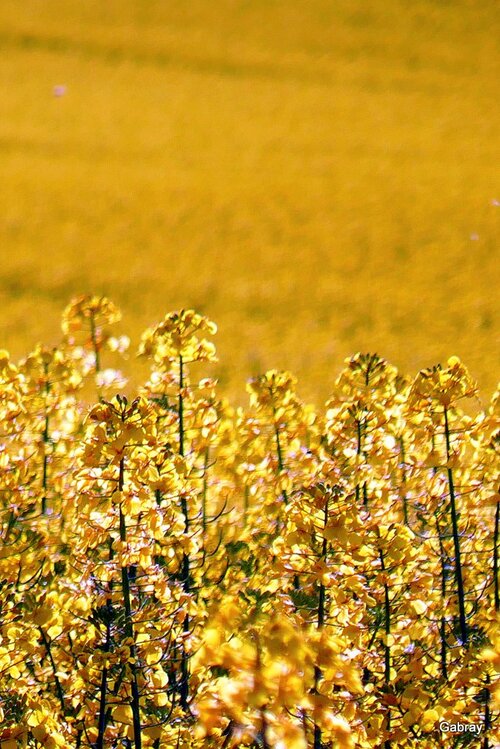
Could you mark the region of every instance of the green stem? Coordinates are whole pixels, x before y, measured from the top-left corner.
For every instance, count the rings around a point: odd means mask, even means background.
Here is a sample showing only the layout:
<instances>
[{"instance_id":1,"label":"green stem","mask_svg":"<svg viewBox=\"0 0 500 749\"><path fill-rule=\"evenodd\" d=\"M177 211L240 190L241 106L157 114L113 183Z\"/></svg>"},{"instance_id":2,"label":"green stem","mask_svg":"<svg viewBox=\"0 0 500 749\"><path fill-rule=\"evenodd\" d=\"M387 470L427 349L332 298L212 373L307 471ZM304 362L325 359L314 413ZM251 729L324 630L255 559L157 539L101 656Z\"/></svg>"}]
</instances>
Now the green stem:
<instances>
[{"instance_id":1,"label":"green stem","mask_svg":"<svg viewBox=\"0 0 500 749\"><path fill-rule=\"evenodd\" d=\"M183 458L185 453L184 406L183 392L184 386L184 362L181 354L179 357L179 384L178 405L179 427L179 453ZM189 709L189 659L183 641L181 655L181 675L179 687L180 702L182 708L186 713ZM183 551L181 575L182 574L183 589L185 593L190 593L190 559L187 553ZM184 519L185 528L184 529L186 535L189 533L190 525L186 494L182 491L181 498L181 507ZM183 622L183 631L186 635L190 630L190 621L189 616L187 612Z\"/></svg>"},{"instance_id":2,"label":"green stem","mask_svg":"<svg viewBox=\"0 0 500 749\"><path fill-rule=\"evenodd\" d=\"M283 452L281 442L280 432L278 426L276 422L276 409L273 402L272 406L273 410L275 439L276 441L276 446L278 465L278 469L280 474L284 471L285 467L283 457ZM283 490L282 494L285 505L288 503L288 496L286 490Z\"/></svg>"},{"instance_id":3,"label":"green stem","mask_svg":"<svg viewBox=\"0 0 500 749\"><path fill-rule=\"evenodd\" d=\"M94 314L95 313L91 312L90 317L90 328L91 338L95 359L95 373L97 374L101 371L100 354L97 339L97 334Z\"/></svg>"},{"instance_id":4,"label":"green stem","mask_svg":"<svg viewBox=\"0 0 500 749\"><path fill-rule=\"evenodd\" d=\"M202 522L203 538L205 538L206 527L207 523L207 514L206 510L208 487L208 481L207 474L208 476L209 454L209 447L207 446L205 450L204 461L203 475L202 492Z\"/></svg>"},{"instance_id":5,"label":"green stem","mask_svg":"<svg viewBox=\"0 0 500 749\"><path fill-rule=\"evenodd\" d=\"M494 597L495 611L499 612L500 608L499 572L499 545L500 523L500 502L497 502L495 516L495 520L493 544L493 567L494 589Z\"/></svg>"},{"instance_id":6,"label":"green stem","mask_svg":"<svg viewBox=\"0 0 500 749\"><path fill-rule=\"evenodd\" d=\"M401 436L399 440L401 461L401 480L402 488L403 510L403 516L405 525L409 525L408 514L408 502L406 492L406 484L407 482L405 457L405 445L403 436Z\"/></svg>"},{"instance_id":7,"label":"green stem","mask_svg":"<svg viewBox=\"0 0 500 749\"><path fill-rule=\"evenodd\" d=\"M386 692L388 692L390 684L391 658L391 650L388 639L391 633L391 611L389 589L387 579L385 579L383 584L384 592L384 628L386 639L384 646L384 679ZM381 563L382 572L386 575L387 573L383 551L379 547L379 556ZM391 728L391 712L388 707L386 715L386 730L389 732ZM388 738L384 743L384 749L391 749L391 742Z\"/></svg>"},{"instance_id":8,"label":"green stem","mask_svg":"<svg viewBox=\"0 0 500 749\"><path fill-rule=\"evenodd\" d=\"M99 688L98 734L96 742L96 749L103 749L104 745L105 731L109 713L107 709L107 695L108 667L104 666L101 673L101 680ZM109 585L109 594L106 600L106 638L102 648L104 653L109 653L111 649L111 628L112 614L111 583ZM109 562L113 559L112 539L109 537Z\"/></svg>"},{"instance_id":9,"label":"green stem","mask_svg":"<svg viewBox=\"0 0 500 749\"><path fill-rule=\"evenodd\" d=\"M356 420L357 436L357 453L358 457L361 453L362 447L362 436L361 423L359 419ZM355 492L356 494L356 502L359 503L360 497L360 489L359 484L356 484Z\"/></svg>"},{"instance_id":10,"label":"green stem","mask_svg":"<svg viewBox=\"0 0 500 749\"><path fill-rule=\"evenodd\" d=\"M363 429L365 425L361 419L356 419L357 435L357 454L358 456L362 454L363 433ZM367 510L368 506L368 502L367 485L366 481L362 484L363 501L363 505ZM358 483L355 490L356 496L356 501L359 502L360 498L360 488Z\"/></svg>"},{"instance_id":11,"label":"green stem","mask_svg":"<svg viewBox=\"0 0 500 749\"><path fill-rule=\"evenodd\" d=\"M323 629L325 622L325 595L326 591L324 583L320 582L318 586L318 604L317 621L316 625L318 630ZM321 560L325 561L327 557L328 543L324 535L328 522L328 496L326 495L324 511L323 532L321 555ZM315 722L314 726L313 749L321 749L322 745L322 733L320 728ZM316 664L314 667L314 682L313 693L318 695L319 683L322 678L322 671Z\"/></svg>"},{"instance_id":12,"label":"green stem","mask_svg":"<svg viewBox=\"0 0 500 749\"><path fill-rule=\"evenodd\" d=\"M447 471L449 490L453 540L455 557L455 574L457 589L459 612L459 620L462 644L466 646L468 642L468 632L465 608L465 594L463 580L463 574L461 558L460 538L456 505L456 497L454 483L453 473L452 469L448 466ZM450 433L447 407L444 405L445 434L446 444L447 461L449 461L451 456Z\"/></svg>"},{"instance_id":13,"label":"green stem","mask_svg":"<svg viewBox=\"0 0 500 749\"><path fill-rule=\"evenodd\" d=\"M243 526L245 527L247 522L247 518L249 506L249 494L250 494L248 485L245 482L244 491L244 495L243 500L244 498L243 515Z\"/></svg>"},{"instance_id":14,"label":"green stem","mask_svg":"<svg viewBox=\"0 0 500 749\"><path fill-rule=\"evenodd\" d=\"M142 734L140 711L140 699L137 674L137 666L131 603L129 568L128 566L121 566L121 577L125 616L125 635L130 642L131 699L132 719L134 734L134 741L135 749L141 749L142 743L141 732ZM125 544L127 540L127 535L125 517L123 512L122 503L119 504L119 512L120 541ZM124 457L120 459L118 489L122 493L124 486Z\"/></svg>"},{"instance_id":15,"label":"green stem","mask_svg":"<svg viewBox=\"0 0 500 749\"><path fill-rule=\"evenodd\" d=\"M443 537L437 513L435 513L435 519L437 532L439 543L441 575L441 595L443 608L446 605L446 592L447 584L446 561L446 554L443 541ZM441 672L444 680L448 680L447 659L446 624L445 615L442 615L440 621L440 650Z\"/></svg>"},{"instance_id":16,"label":"green stem","mask_svg":"<svg viewBox=\"0 0 500 749\"><path fill-rule=\"evenodd\" d=\"M270 745L267 738L267 727L268 729L266 714L265 716L266 705L260 706L261 731L262 745L262 749L271 749ZM256 649L256 657L255 670L258 677L261 678L262 668L262 664L260 648L260 642L257 635L255 635Z\"/></svg>"},{"instance_id":17,"label":"green stem","mask_svg":"<svg viewBox=\"0 0 500 749\"><path fill-rule=\"evenodd\" d=\"M486 684L488 685L486 688L486 701L485 706L484 725L484 729L485 735L482 749L489 749L490 744L489 743L488 733L491 726L491 715L490 702L491 696L489 688L489 685L491 681L489 674L487 674L486 679Z\"/></svg>"},{"instance_id":18,"label":"green stem","mask_svg":"<svg viewBox=\"0 0 500 749\"><path fill-rule=\"evenodd\" d=\"M41 510L42 514L46 514L47 504L48 472L48 463L47 446L50 440L49 423L49 417L47 407L47 398L50 391L50 386L48 376L48 366L47 362L44 362L44 367L45 383L44 387L45 405L45 410L44 429L42 437L43 443L43 456L42 479L42 485L43 493L41 503Z\"/></svg>"},{"instance_id":19,"label":"green stem","mask_svg":"<svg viewBox=\"0 0 500 749\"><path fill-rule=\"evenodd\" d=\"M64 702L64 695L60 681L57 674L57 669L56 665L54 661L50 643L42 627L40 625L39 629L42 639L45 648L50 662L54 677L56 688L58 698L63 716L67 715Z\"/></svg>"},{"instance_id":20,"label":"green stem","mask_svg":"<svg viewBox=\"0 0 500 749\"><path fill-rule=\"evenodd\" d=\"M179 429L179 452L181 456L184 456L184 402L183 398L184 378L184 367L183 356L179 355L179 382L178 405Z\"/></svg>"}]
</instances>

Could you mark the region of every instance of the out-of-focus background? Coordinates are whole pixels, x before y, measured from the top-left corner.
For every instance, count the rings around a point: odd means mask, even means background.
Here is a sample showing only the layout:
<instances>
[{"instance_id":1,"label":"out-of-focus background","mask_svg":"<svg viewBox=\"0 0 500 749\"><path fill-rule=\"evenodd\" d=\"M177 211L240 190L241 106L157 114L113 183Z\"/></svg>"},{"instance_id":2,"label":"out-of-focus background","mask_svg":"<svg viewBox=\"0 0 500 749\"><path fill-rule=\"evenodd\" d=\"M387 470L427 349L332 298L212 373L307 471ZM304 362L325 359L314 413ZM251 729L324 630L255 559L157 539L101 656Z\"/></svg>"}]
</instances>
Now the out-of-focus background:
<instances>
[{"instance_id":1,"label":"out-of-focus background","mask_svg":"<svg viewBox=\"0 0 500 749\"><path fill-rule=\"evenodd\" d=\"M409 374L458 354L478 380L485 398L493 390L498 374L498 233L500 220L498 3L491 0L194 0L3 0L0 4L0 346L21 357L38 341L58 342L60 313L72 295L85 291L109 295L124 311L123 329L137 343L141 331L172 309L193 306L218 322L219 377L226 392L239 399L247 377L270 367L291 368L299 377L301 394L319 403L326 396L344 357L358 350L378 352Z\"/></svg>"}]
</instances>

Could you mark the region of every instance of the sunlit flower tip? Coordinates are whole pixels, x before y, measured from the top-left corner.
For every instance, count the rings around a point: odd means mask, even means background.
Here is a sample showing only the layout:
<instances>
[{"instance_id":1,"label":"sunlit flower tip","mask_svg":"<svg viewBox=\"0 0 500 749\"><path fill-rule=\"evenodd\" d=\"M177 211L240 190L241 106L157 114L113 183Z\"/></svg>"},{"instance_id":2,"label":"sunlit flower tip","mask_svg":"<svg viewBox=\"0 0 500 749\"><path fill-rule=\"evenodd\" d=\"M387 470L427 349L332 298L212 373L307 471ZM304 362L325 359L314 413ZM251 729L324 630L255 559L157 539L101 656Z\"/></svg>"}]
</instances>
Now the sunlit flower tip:
<instances>
[{"instance_id":1,"label":"sunlit flower tip","mask_svg":"<svg viewBox=\"0 0 500 749\"><path fill-rule=\"evenodd\" d=\"M325 713L325 722L327 723L328 727L334 734L337 739L341 744L341 746L350 746L351 730L348 722L342 717L329 712ZM347 743L341 743L346 741Z\"/></svg>"},{"instance_id":2,"label":"sunlit flower tip","mask_svg":"<svg viewBox=\"0 0 500 749\"><path fill-rule=\"evenodd\" d=\"M392 435L386 435L383 439L383 443L386 448L390 450L394 449L396 445L396 440L394 436Z\"/></svg>"},{"instance_id":3,"label":"sunlit flower tip","mask_svg":"<svg viewBox=\"0 0 500 749\"><path fill-rule=\"evenodd\" d=\"M119 337L110 337L107 342L108 347L111 351L115 351L121 353L127 351L130 345L130 339L127 335L123 335Z\"/></svg>"},{"instance_id":4,"label":"sunlit flower tip","mask_svg":"<svg viewBox=\"0 0 500 749\"><path fill-rule=\"evenodd\" d=\"M96 381L98 386L102 388L113 387L117 389L122 389L126 385L128 381L120 371L109 368L99 372L96 376Z\"/></svg>"},{"instance_id":5,"label":"sunlit flower tip","mask_svg":"<svg viewBox=\"0 0 500 749\"><path fill-rule=\"evenodd\" d=\"M83 356L81 362L84 373L88 373L94 370L96 366L96 358L94 352L86 352Z\"/></svg>"},{"instance_id":6,"label":"sunlit flower tip","mask_svg":"<svg viewBox=\"0 0 500 749\"><path fill-rule=\"evenodd\" d=\"M453 368L460 365L462 363L461 362L458 356L454 355L447 360L448 367Z\"/></svg>"},{"instance_id":7,"label":"sunlit flower tip","mask_svg":"<svg viewBox=\"0 0 500 749\"><path fill-rule=\"evenodd\" d=\"M215 388L217 384L217 380L213 378L208 378L208 377L200 380L198 385L200 390L207 390Z\"/></svg>"},{"instance_id":8,"label":"sunlit flower tip","mask_svg":"<svg viewBox=\"0 0 500 749\"><path fill-rule=\"evenodd\" d=\"M91 295L81 295L76 297L68 304L63 313L62 320L62 330L65 335L80 330L92 320L100 325L118 322L121 318L121 311L107 297Z\"/></svg>"}]
</instances>

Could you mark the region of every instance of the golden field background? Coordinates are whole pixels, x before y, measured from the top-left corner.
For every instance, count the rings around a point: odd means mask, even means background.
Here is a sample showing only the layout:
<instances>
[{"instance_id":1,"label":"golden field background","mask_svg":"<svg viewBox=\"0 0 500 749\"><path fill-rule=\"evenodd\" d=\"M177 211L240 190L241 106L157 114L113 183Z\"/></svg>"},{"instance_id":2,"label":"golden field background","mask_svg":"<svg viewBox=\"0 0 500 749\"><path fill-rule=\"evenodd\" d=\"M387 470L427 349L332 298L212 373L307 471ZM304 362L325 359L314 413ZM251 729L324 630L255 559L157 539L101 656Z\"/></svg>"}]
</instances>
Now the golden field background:
<instances>
[{"instance_id":1,"label":"golden field background","mask_svg":"<svg viewBox=\"0 0 500 749\"><path fill-rule=\"evenodd\" d=\"M38 341L58 342L60 313L72 295L84 292L108 294L124 311L123 329L137 343L140 332L173 308L194 307L217 321L220 383L233 397L242 398L245 378L270 367L291 368L300 378L300 393L318 403L326 396L344 357L358 350L376 351L409 373L458 353L488 396L497 382L499 357L497 238L500 219L498 65L499 14L496 2L371 0L45 0L2 0L0 7L0 201L0 345L20 357ZM57 85L66 87L65 96L53 96Z\"/></svg>"}]
</instances>

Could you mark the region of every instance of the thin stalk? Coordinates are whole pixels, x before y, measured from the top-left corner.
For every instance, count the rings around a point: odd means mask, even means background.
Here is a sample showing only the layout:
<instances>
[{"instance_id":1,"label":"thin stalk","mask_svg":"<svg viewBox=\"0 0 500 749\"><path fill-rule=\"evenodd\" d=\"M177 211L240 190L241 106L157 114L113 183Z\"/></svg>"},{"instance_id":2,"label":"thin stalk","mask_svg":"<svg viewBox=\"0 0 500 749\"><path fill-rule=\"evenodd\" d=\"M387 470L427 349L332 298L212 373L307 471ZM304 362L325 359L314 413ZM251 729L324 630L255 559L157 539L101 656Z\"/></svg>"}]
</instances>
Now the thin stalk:
<instances>
[{"instance_id":1,"label":"thin stalk","mask_svg":"<svg viewBox=\"0 0 500 749\"><path fill-rule=\"evenodd\" d=\"M179 382L178 405L179 429L179 452L181 456L184 456L184 401L183 397L184 379L184 365L183 356L179 355Z\"/></svg>"},{"instance_id":2,"label":"thin stalk","mask_svg":"<svg viewBox=\"0 0 500 749\"><path fill-rule=\"evenodd\" d=\"M362 447L362 436L361 423L359 419L356 420L357 436L357 453L358 457L361 453ZM356 500L359 504L360 496L360 489L359 484L356 484L355 492L356 496Z\"/></svg>"},{"instance_id":3,"label":"thin stalk","mask_svg":"<svg viewBox=\"0 0 500 749\"><path fill-rule=\"evenodd\" d=\"M267 706L263 704L260 708L261 729L262 745L262 749L272 749L267 738L267 730L268 726L265 711ZM260 648L260 642L257 634L255 632L254 636L256 645L256 655L255 670L257 678L261 679L262 668L262 664Z\"/></svg>"},{"instance_id":4,"label":"thin stalk","mask_svg":"<svg viewBox=\"0 0 500 749\"><path fill-rule=\"evenodd\" d=\"M96 749L103 749L104 745L104 736L106 725L106 704L107 686L108 670L106 666L104 666L101 675L101 681L99 689L99 706L98 729L98 734L96 742ZM109 641L107 636L104 648L104 652L109 652ZM109 623L107 626L107 634L109 629Z\"/></svg>"},{"instance_id":5,"label":"thin stalk","mask_svg":"<svg viewBox=\"0 0 500 749\"><path fill-rule=\"evenodd\" d=\"M98 374L101 370L100 354L97 339L97 334L94 314L95 313L91 312L90 317L90 329L91 339L95 360L95 373Z\"/></svg>"},{"instance_id":6,"label":"thin stalk","mask_svg":"<svg viewBox=\"0 0 500 749\"><path fill-rule=\"evenodd\" d=\"M178 405L179 429L179 452L182 457L185 453L184 402L183 392L184 386L184 362L181 354L179 357L179 382ZM181 647L181 675L179 687L180 702L183 709L186 713L189 709L189 661L184 642ZM183 589L185 593L190 593L190 559L187 553L183 551L182 566L182 573ZM186 495L182 491L181 498L181 507L184 520L184 529L186 536L189 532L190 524ZM186 635L190 630L190 621L189 616L187 612L183 622L183 631Z\"/></svg>"},{"instance_id":7,"label":"thin stalk","mask_svg":"<svg viewBox=\"0 0 500 749\"><path fill-rule=\"evenodd\" d=\"M208 480L207 476L209 461L209 447L207 446L205 450L204 459L203 475L202 492L202 522L203 538L205 538L205 534L207 522L207 513L206 509L208 488Z\"/></svg>"},{"instance_id":8,"label":"thin stalk","mask_svg":"<svg viewBox=\"0 0 500 749\"><path fill-rule=\"evenodd\" d=\"M384 646L384 680L386 691L388 692L390 684L391 656L391 650L388 640L391 633L391 608L390 604L389 587L386 579L383 584L384 592L384 629L386 638ZM386 569L383 551L379 547L379 556L381 563L382 572L386 575ZM386 730L389 732L391 728L391 712L389 707L386 714ZM391 741L387 738L384 743L384 749L391 749Z\"/></svg>"},{"instance_id":9,"label":"thin stalk","mask_svg":"<svg viewBox=\"0 0 500 749\"><path fill-rule=\"evenodd\" d=\"M142 745L142 739L141 735L142 731L140 713L140 699L137 675L136 650L134 642L134 633L132 617L130 585L129 570L128 566L121 566L121 576L123 597L125 616L125 636L131 641L130 650L131 689L131 698L132 720L134 735L134 743L135 749L141 749ZM127 536L125 518L122 507L122 503L119 504L119 512L120 541L126 544ZM124 458L121 457L119 467L119 475L118 488L120 492L124 489Z\"/></svg>"},{"instance_id":10,"label":"thin stalk","mask_svg":"<svg viewBox=\"0 0 500 749\"><path fill-rule=\"evenodd\" d=\"M402 492L403 508L403 512L404 524L408 526L409 525L408 514L408 502L406 492L407 475L406 474L406 466L405 445L403 436L401 436L399 440L400 453L401 461L401 484Z\"/></svg>"},{"instance_id":11,"label":"thin stalk","mask_svg":"<svg viewBox=\"0 0 500 749\"><path fill-rule=\"evenodd\" d=\"M456 497L454 483L453 473L452 469L448 466L447 471L449 490L453 540L455 557L455 574L457 589L459 612L459 620L462 644L466 646L468 642L468 632L465 608L465 594L463 580L463 574L461 558L460 539L456 506ZM449 461L451 456L450 433L447 407L444 405L445 434L446 444L447 461Z\"/></svg>"},{"instance_id":12,"label":"thin stalk","mask_svg":"<svg viewBox=\"0 0 500 749\"><path fill-rule=\"evenodd\" d=\"M318 606L316 626L318 630L323 629L325 622L325 596L326 592L324 583L319 581L318 588ZM321 749L322 745L322 733L320 728L315 722L314 727L313 749ZM314 682L313 693L318 695L319 683L322 678L322 671L316 664L314 667ZM328 545L327 540L323 534L321 554L321 560L325 561L327 557ZM325 502L323 532L326 529L328 521L328 496L326 496Z\"/></svg>"},{"instance_id":13,"label":"thin stalk","mask_svg":"<svg viewBox=\"0 0 500 749\"><path fill-rule=\"evenodd\" d=\"M489 749L490 745L488 736L489 730L491 727L491 715L490 702L491 696L489 686L487 686L486 689L485 716L484 714L484 731L485 735L482 749ZM486 684L489 685L491 681L489 674L487 674L486 679Z\"/></svg>"},{"instance_id":14,"label":"thin stalk","mask_svg":"<svg viewBox=\"0 0 500 749\"><path fill-rule=\"evenodd\" d=\"M265 713L265 705L261 709L261 722L262 744L262 749L272 749L267 739L267 719Z\"/></svg>"},{"instance_id":15,"label":"thin stalk","mask_svg":"<svg viewBox=\"0 0 500 749\"><path fill-rule=\"evenodd\" d=\"M274 425L276 443L278 463L278 467L280 472L284 470L284 466L282 450L280 436L280 432L278 428L277 424ZM275 412L274 406L273 408L274 412Z\"/></svg>"},{"instance_id":16,"label":"thin stalk","mask_svg":"<svg viewBox=\"0 0 500 749\"><path fill-rule=\"evenodd\" d=\"M44 387L45 407L44 430L42 435L43 447L42 487L43 491L41 503L41 513L45 515L47 507L48 470L48 463L47 446L50 440L49 423L49 416L47 408L47 400L50 389L50 385L48 375L48 363L44 361L43 368L44 366L45 383Z\"/></svg>"},{"instance_id":17,"label":"thin stalk","mask_svg":"<svg viewBox=\"0 0 500 749\"><path fill-rule=\"evenodd\" d=\"M500 524L500 502L497 502L495 515L495 519L493 543L493 567L494 589L494 597L495 611L500 611L500 592L499 588L500 584L499 577L499 546Z\"/></svg>"},{"instance_id":18,"label":"thin stalk","mask_svg":"<svg viewBox=\"0 0 500 749\"><path fill-rule=\"evenodd\" d=\"M447 661L448 645L446 641L446 618L443 613L439 626L439 635L441 639L441 674L446 682L448 679L448 666ZM444 606L446 599L446 560L444 553L443 539L439 535L439 544L441 552L441 596Z\"/></svg>"},{"instance_id":19,"label":"thin stalk","mask_svg":"<svg viewBox=\"0 0 500 749\"><path fill-rule=\"evenodd\" d=\"M325 585L320 581L319 588L318 615L317 616L317 629L322 629L325 623ZM322 543L321 560L325 561L327 557L328 543L327 539L323 535ZM324 514L324 525L323 529L325 532L328 522L328 513L329 509L328 507L329 501L327 496L325 501Z\"/></svg>"},{"instance_id":20,"label":"thin stalk","mask_svg":"<svg viewBox=\"0 0 500 749\"><path fill-rule=\"evenodd\" d=\"M439 543L441 574L441 595L443 607L446 606L446 593L447 583L446 560L446 554L443 542L443 537L437 514L436 512L435 519L437 532ZM440 651L441 673L446 682L448 678L447 661L446 623L446 619L443 613L440 620Z\"/></svg>"},{"instance_id":21,"label":"thin stalk","mask_svg":"<svg viewBox=\"0 0 500 749\"><path fill-rule=\"evenodd\" d=\"M357 439L357 454L358 456L362 454L363 432L364 422L360 419L356 419ZM368 510L368 503L367 484L365 480L362 486L363 502L363 506ZM360 498L360 487L357 483L355 490L356 497L356 501L359 502Z\"/></svg>"},{"instance_id":22,"label":"thin stalk","mask_svg":"<svg viewBox=\"0 0 500 749\"><path fill-rule=\"evenodd\" d=\"M443 534L440 527L438 516L436 511L435 516L436 526L439 543L441 570L441 592L443 607L446 607L447 576L446 567L446 561L447 557L443 541ZM440 651L441 673L446 682L448 678L447 655L446 628L446 619L443 613L440 619ZM436 443L434 431L431 438L431 444L432 452L434 452ZM434 477L437 472L437 468L433 466L432 471Z\"/></svg>"},{"instance_id":23,"label":"thin stalk","mask_svg":"<svg viewBox=\"0 0 500 749\"><path fill-rule=\"evenodd\" d=\"M54 661L50 643L42 627L40 625L39 629L42 639L45 648L51 665L55 682L57 694L63 716L67 715L64 701L64 695L60 681L57 673L57 669L56 665Z\"/></svg>"},{"instance_id":24,"label":"thin stalk","mask_svg":"<svg viewBox=\"0 0 500 749\"><path fill-rule=\"evenodd\" d=\"M108 670L107 666L103 666L101 674L101 680L99 689L98 733L95 747L98 749L103 749L104 745L105 731L109 713L107 709L106 698L107 698ZM106 636L104 644L102 647L104 653L110 652L111 648L111 628L112 612L111 583L109 583L109 594L106 600ZM110 537L109 542L109 562L113 557L112 540Z\"/></svg>"},{"instance_id":25,"label":"thin stalk","mask_svg":"<svg viewBox=\"0 0 500 749\"><path fill-rule=\"evenodd\" d=\"M249 506L249 488L247 484L245 482L244 490L244 494L243 498L244 502L243 513L243 526L245 527L247 522L247 518Z\"/></svg>"},{"instance_id":26,"label":"thin stalk","mask_svg":"<svg viewBox=\"0 0 500 749\"><path fill-rule=\"evenodd\" d=\"M276 409L273 402L274 429L275 436L278 466L279 473L282 473L285 469L283 457L283 452L281 442L280 432L275 418L276 416ZM285 504L289 503L288 502L288 496L285 488L282 492L283 499Z\"/></svg>"},{"instance_id":27,"label":"thin stalk","mask_svg":"<svg viewBox=\"0 0 500 749\"><path fill-rule=\"evenodd\" d=\"M377 355L372 355L369 360L365 373L365 385L367 389L369 385L372 367L375 365L378 359ZM361 445L362 429L367 427L366 420L365 418L362 424L358 422L358 440L359 450L358 455L361 451ZM368 509L367 481L363 482L363 504L366 509Z\"/></svg>"}]
</instances>

